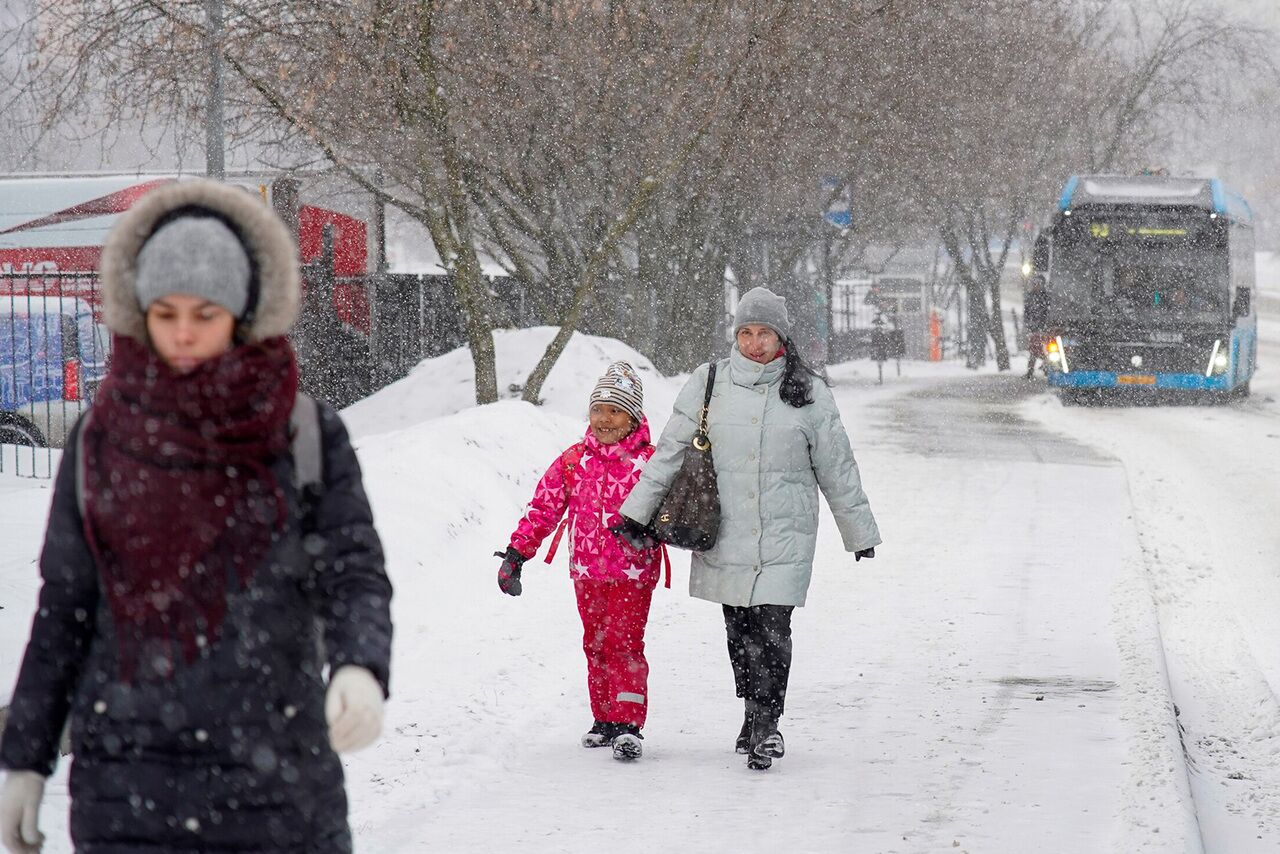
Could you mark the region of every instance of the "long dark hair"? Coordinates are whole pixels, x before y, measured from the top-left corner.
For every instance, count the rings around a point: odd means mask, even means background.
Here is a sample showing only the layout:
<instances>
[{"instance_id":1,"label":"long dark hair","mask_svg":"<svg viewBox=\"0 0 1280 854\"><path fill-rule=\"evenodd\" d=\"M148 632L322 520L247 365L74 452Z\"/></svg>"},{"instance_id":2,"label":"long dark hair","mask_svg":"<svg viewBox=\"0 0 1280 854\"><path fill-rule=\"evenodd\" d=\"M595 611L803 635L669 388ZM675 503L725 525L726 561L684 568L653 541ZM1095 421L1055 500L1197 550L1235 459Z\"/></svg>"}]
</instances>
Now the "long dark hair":
<instances>
[{"instance_id":1,"label":"long dark hair","mask_svg":"<svg viewBox=\"0 0 1280 854\"><path fill-rule=\"evenodd\" d=\"M788 338L783 341L785 353L785 365L779 393L782 400L793 407L800 408L814 402L811 396L813 378L817 377L826 383L824 376L804 362L797 346Z\"/></svg>"}]
</instances>

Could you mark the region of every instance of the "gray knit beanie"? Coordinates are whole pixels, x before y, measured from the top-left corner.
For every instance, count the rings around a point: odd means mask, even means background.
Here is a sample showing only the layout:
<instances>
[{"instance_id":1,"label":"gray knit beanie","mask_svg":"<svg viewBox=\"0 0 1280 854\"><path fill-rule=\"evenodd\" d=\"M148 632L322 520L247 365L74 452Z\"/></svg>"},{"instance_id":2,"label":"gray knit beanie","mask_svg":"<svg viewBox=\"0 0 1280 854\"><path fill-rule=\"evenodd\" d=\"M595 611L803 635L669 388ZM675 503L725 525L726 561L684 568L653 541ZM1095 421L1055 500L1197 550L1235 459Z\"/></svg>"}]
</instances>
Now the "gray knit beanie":
<instances>
[{"instance_id":1,"label":"gray knit beanie","mask_svg":"<svg viewBox=\"0 0 1280 854\"><path fill-rule=\"evenodd\" d=\"M734 326L735 333L744 326L751 324L760 324L773 329L782 339L789 338L790 324L785 299L762 287L754 287L740 298L735 315Z\"/></svg>"},{"instance_id":2,"label":"gray knit beanie","mask_svg":"<svg viewBox=\"0 0 1280 854\"><path fill-rule=\"evenodd\" d=\"M602 402L611 404L625 411L638 423L643 419L643 388L642 381L630 364L624 361L618 361L609 366L604 374L598 381L590 397L590 403Z\"/></svg>"},{"instance_id":3,"label":"gray knit beanie","mask_svg":"<svg viewBox=\"0 0 1280 854\"><path fill-rule=\"evenodd\" d=\"M245 314L249 301L251 266L246 249L234 232L218 217L191 215L178 217L162 226L144 243L137 257L136 290L139 303L144 312L156 300L171 294L189 294L202 297L226 309L239 319Z\"/></svg>"}]
</instances>

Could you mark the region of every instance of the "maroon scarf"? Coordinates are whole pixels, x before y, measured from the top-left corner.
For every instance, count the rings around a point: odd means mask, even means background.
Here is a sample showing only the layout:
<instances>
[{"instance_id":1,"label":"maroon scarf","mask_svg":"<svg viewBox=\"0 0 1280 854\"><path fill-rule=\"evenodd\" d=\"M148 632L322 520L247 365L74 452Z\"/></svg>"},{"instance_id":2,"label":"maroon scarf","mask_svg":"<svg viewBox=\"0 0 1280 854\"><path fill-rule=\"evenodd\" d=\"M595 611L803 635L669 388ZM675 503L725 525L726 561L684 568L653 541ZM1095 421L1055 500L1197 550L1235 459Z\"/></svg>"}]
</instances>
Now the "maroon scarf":
<instances>
[{"instance_id":1,"label":"maroon scarf","mask_svg":"<svg viewBox=\"0 0 1280 854\"><path fill-rule=\"evenodd\" d=\"M86 507L85 530L115 622L123 678L131 681L141 664L145 675L172 675L175 641L188 663L219 635L226 612L228 586L233 578L243 587L266 556L274 533L283 527L287 511L285 499L269 465L289 448L288 422L297 391L298 375L293 349L284 337L235 348L183 375L173 371L148 347L127 337L114 339L111 369L95 400L83 439Z\"/></svg>"}]
</instances>

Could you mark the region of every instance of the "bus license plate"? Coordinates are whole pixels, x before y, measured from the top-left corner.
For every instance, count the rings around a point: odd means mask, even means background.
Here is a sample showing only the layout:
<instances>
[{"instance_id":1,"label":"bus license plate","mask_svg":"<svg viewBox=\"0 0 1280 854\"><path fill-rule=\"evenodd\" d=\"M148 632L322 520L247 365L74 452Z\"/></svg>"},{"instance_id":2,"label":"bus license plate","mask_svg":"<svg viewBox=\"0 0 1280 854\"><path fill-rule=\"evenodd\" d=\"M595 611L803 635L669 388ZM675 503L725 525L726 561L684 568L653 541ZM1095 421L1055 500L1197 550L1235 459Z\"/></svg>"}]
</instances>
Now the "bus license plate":
<instances>
[{"instance_id":1,"label":"bus license plate","mask_svg":"<svg viewBox=\"0 0 1280 854\"><path fill-rule=\"evenodd\" d=\"M1149 340L1154 343L1178 344L1183 343L1183 336L1182 332L1157 330L1149 333Z\"/></svg>"},{"instance_id":2,"label":"bus license plate","mask_svg":"<svg viewBox=\"0 0 1280 854\"><path fill-rule=\"evenodd\" d=\"M1117 375L1117 383L1124 385L1154 385L1156 381L1155 376L1145 375Z\"/></svg>"}]
</instances>

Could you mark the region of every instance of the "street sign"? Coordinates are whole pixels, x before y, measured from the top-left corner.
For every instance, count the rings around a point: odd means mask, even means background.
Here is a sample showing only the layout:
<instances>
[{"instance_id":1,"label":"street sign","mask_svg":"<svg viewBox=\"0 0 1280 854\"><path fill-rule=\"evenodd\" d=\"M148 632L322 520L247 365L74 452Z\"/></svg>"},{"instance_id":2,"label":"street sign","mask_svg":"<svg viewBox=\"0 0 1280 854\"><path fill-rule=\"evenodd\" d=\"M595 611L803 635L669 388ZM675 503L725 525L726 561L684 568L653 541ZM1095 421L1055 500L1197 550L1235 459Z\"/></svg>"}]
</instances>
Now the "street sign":
<instances>
[{"instance_id":1,"label":"street sign","mask_svg":"<svg viewBox=\"0 0 1280 854\"><path fill-rule=\"evenodd\" d=\"M829 177L822 180L821 195L822 202L825 206L823 217L826 222L842 230L846 230L852 227L852 208L850 188L848 183L838 178Z\"/></svg>"}]
</instances>

